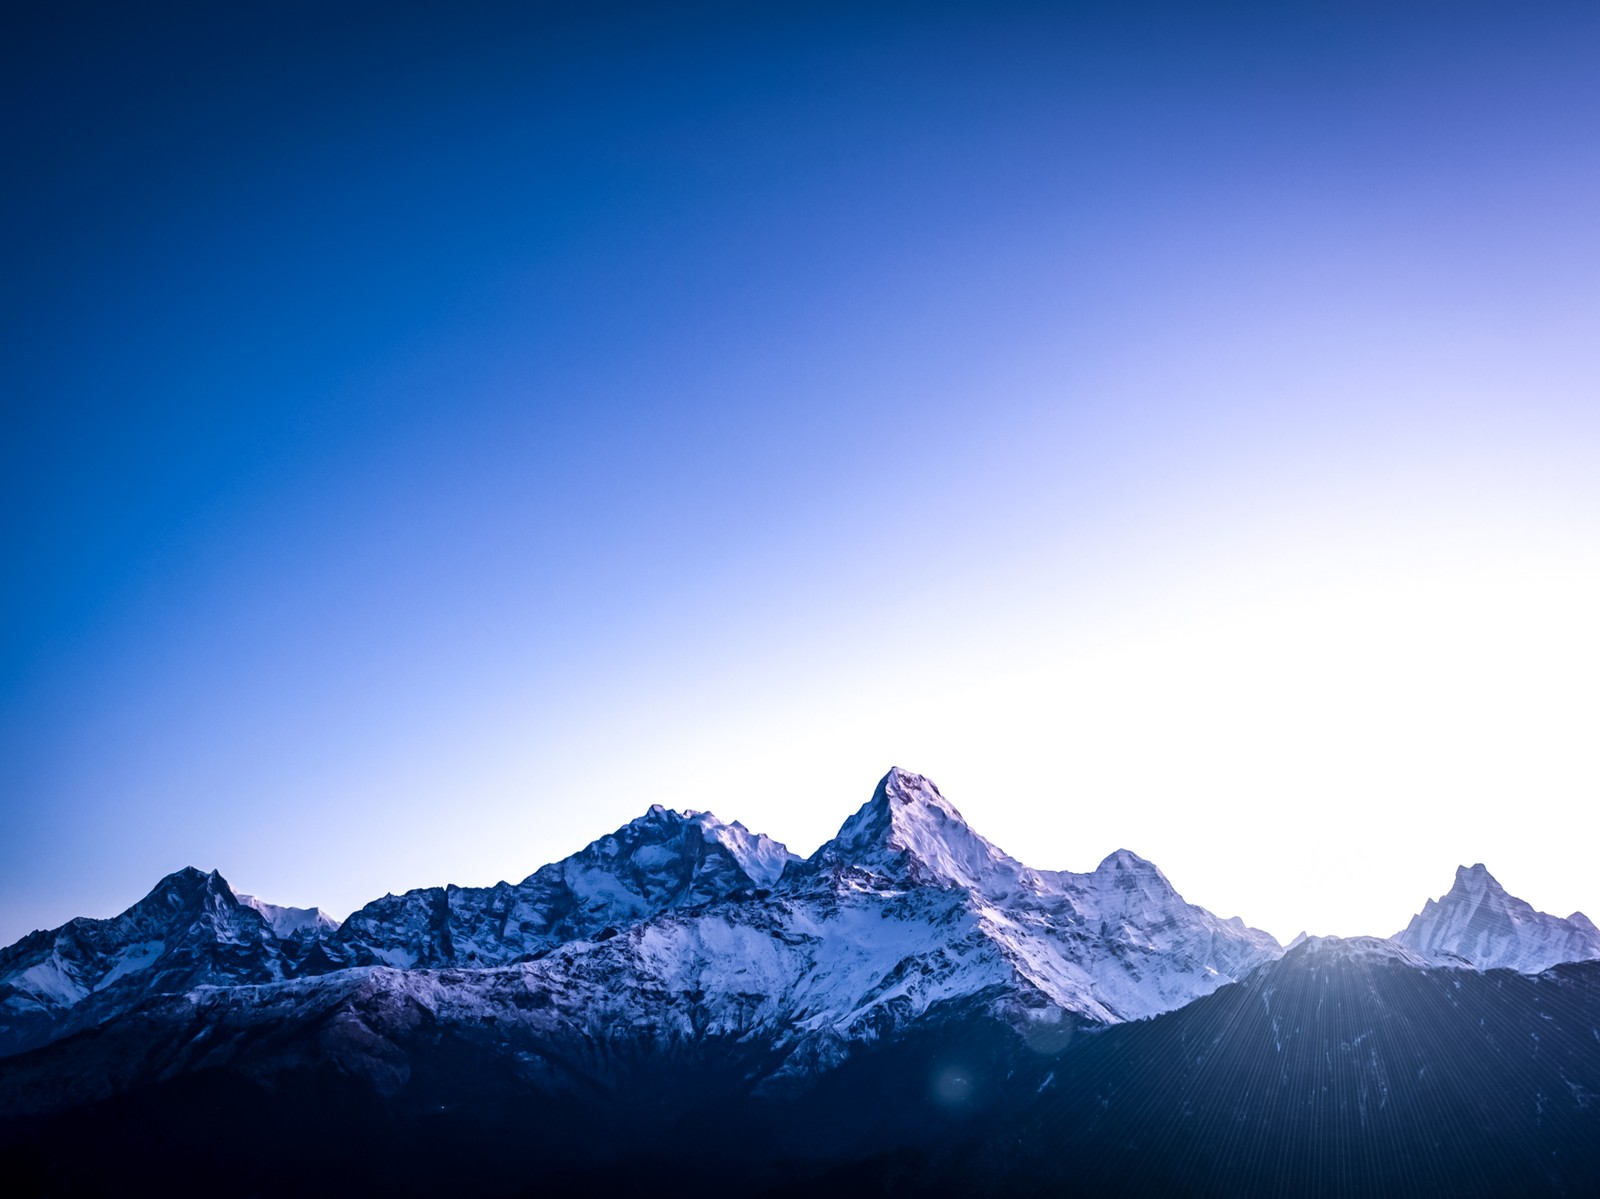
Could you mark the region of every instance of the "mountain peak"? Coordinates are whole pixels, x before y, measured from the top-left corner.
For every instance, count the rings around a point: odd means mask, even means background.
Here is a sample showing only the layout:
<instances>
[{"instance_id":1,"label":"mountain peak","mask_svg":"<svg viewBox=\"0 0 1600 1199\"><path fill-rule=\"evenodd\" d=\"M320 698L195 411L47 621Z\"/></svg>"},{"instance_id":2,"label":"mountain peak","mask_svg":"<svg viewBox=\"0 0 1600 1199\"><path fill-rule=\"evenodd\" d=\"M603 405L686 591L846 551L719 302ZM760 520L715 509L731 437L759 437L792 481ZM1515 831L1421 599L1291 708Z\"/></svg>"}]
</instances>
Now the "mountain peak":
<instances>
[{"instance_id":1,"label":"mountain peak","mask_svg":"<svg viewBox=\"0 0 1600 1199\"><path fill-rule=\"evenodd\" d=\"M1332 936L1305 937L1303 933L1285 952L1283 961L1303 964L1320 964L1325 962L1394 963L1413 968L1425 968L1432 964L1426 957L1391 939L1368 936L1342 937Z\"/></svg>"},{"instance_id":2,"label":"mountain peak","mask_svg":"<svg viewBox=\"0 0 1600 1199\"><path fill-rule=\"evenodd\" d=\"M358 964L380 963L401 968L460 964L505 965L563 942L608 938L667 911L769 890L796 856L770 837L750 833L741 823L725 823L710 812L679 811L653 803L641 815L563 859L545 865L516 884L503 883L493 887L424 888L375 901L356 911L340 926L338 940Z\"/></svg>"},{"instance_id":3,"label":"mountain peak","mask_svg":"<svg viewBox=\"0 0 1600 1199\"><path fill-rule=\"evenodd\" d=\"M1392 940L1435 963L1484 969L1507 968L1532 975L1559 963L1600 958L1600 931L1578 912L1567 920L1538 910L1524 900L1508 893L1482 863L1458 867L1451 890L1437 900L1428 900L1419 914Z\"/></svg>"},{"instance_id":4,"label":"mountain peak","mask_svg":"<svg viewBox=\"0 0 1600 1199\"><path fill-rule=\"evenodd\" d=\"M716 843L729 853L749 878L759 887L771 888L790 862L800 860L784 844L764 834L751 833L740 821L724 822L710 812L688 811L683 814L687 823L695 824L706 841Z\"/></svg>"},{"instance_id":5,"label":"mountain peak","mask_svg":"<svg viewBox=\"0 0 1600 1199\"><path fill-rule=\"evenodd\" d=\"M644 900L648 908L659 906L669 892L690 901L715 897L741 885L770 886L794 856L781 843L763 835L750 833L741 823L726 823L709 811L680 811L654 804L641 816L566 859L542 868L523 882L525 886L542 877L563 878L572 886L580 879L608 892L616 885Z\"/></svg>"},{"instance_id":6,"label":"mountain peak","mask_svg":"<svg viewBox=\"0 0 1600 1199\"><path fill-rule=\"evenodd\" d=\"M871 799L844 823L837 836L814 854L810 862L820 865L855 866L910 882L984 890L997 873L1015 874L1024 868L970 828L961 814L927 778L895 766L880 780Z\"/></svg>"},{"instance_id":7,"label":"mountain peak","mask_svg":"<svg viewBox=\"0 0 1600 1199\"><path fill-rule=\"evenodd\" d=\"M1135 892L1157 899L1177 896L1170 882L1155 864L1126 849L1118 849L1102 860L1092 874L1101 882L1121 891Z\"/></svg>"},{"instance_id":8,"label":"mountain peak","mask_svg":"<svg viewBox=\"0 0 1600 1199\"><path fill-rule=\"evenodd\" d=\"M957 809L945 799L935 783L925 777L894 766L880 780L867 806L875 815L882 814L897 828L934 824L948 824L967 828L965 820Z\"/></svg>"},{"instance_id":9,"label":"mountain peak","mask_svg":"<svg viewBox=\"0 0 1600 1199\"><path fill-rule=\"evenodd\" d=\"M204 904L230 906L238 904L231 888L217 869L207 872L189 865L163 877L133 910L161 907L175 909Z\"/></svg>"},{"instance_id":10,"label":"mountain peak","mask_svg":"<svg viewBox=\"0 0 1600 1199\"><path fill-rule=\"evenodd\" d=\"M1106 856L1096 868L1096 873L1107 873L1120 871L1137 874L1161 876L1161 871L1154 863L1125 848L1116 850Z\"/></svg>"},{"instance_id":11,"label":"mountain peak","mask_svg":"<svg viewBox=\"0 0 1600 1199\"><path fill-rule=\"evenodd\" d=\"M678 812L677 808L670 808L660 804L651 804L641 816L635 816L610 836L622 836L629 829L636 829L641 832L647 832L651 829L679 829L689 823L693 812Z\"/></svg>"},{"instance_id":12,"label":"mountain peak","mask_svg":"<svg viewBox=\"0 0 1600 1199\"><path fill-rule=\"evenodd\" d=\"M1464 865L1457 867L1452 890L1472 895L1496 894L1501 895L1507 894L1502 886L1481 861L1469 867Z\"/></svg>"}]
</instances>

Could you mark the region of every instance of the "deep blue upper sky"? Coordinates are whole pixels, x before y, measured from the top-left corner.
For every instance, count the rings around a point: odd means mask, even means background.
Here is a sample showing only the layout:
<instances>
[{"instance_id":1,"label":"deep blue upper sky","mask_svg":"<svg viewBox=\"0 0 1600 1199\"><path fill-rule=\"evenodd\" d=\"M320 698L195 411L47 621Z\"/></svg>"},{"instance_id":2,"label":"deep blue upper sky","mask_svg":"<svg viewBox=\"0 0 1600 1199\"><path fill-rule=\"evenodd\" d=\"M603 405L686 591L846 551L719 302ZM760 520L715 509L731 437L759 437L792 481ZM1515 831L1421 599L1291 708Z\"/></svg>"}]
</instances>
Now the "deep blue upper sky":
<instances>
[{"instance_id":1,"label":"deep blue upper sky","mask_svg":"<svg viewBox=\"0 0 1600 1199\"><path fill-rule=\"evenodd\" d=\"M1190 898L1278 932L1391 932L1463 862L1483 861L1540 907L1600 906L1584 853L1600 776L1589 747L1600 579L1600 81L1600 10L1550 5L419 6L36 6L0 49L8 185L0 191L0 456L0 938L127 905L162 873L192 862L276 901L347 909L390 888L519 877L658 802L710 808L810 851L895 762L934 776L981 830L1035 865L1084 868L1120 844L1156 859Z\"/></svg>"}]
</instances>

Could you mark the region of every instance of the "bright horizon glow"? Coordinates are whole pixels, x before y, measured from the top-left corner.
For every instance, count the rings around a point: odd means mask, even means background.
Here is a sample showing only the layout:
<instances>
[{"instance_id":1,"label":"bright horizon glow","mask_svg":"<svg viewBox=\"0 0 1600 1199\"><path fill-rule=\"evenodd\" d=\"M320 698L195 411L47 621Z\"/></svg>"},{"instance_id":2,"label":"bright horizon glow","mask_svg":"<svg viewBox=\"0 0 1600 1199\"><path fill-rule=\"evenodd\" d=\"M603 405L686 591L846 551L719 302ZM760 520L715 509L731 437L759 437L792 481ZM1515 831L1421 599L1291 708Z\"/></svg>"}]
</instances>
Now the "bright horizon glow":
<instances>
[{"instance_id":1,"label":"bright horizon glow","mask_svg":"<svg viewBox=\"0 0 1600 1199\"><path fill-rule=\"evenodd\" d=\"M659 804L712 811L810 854L897 764L932 778L978 832L1030 866L1085 871L1119 847L1155 861L1186 899L1275 934L1391 935L1475 861L1540 910L1599 916L1600 704L1600 204L1600 90L1587 57L1596 14L1247 13L761 15L589 24L493 6L447 31L399 15L380 29L325 14L111 29L103 44L47 27L6 78L39 121L16 140L7 303L4 554L13 571L0 634L0 944L79 915L114 915L182 865L213 869L267 902L347 912L389 890L520 879Z\"/></svg>"}]
</instances>

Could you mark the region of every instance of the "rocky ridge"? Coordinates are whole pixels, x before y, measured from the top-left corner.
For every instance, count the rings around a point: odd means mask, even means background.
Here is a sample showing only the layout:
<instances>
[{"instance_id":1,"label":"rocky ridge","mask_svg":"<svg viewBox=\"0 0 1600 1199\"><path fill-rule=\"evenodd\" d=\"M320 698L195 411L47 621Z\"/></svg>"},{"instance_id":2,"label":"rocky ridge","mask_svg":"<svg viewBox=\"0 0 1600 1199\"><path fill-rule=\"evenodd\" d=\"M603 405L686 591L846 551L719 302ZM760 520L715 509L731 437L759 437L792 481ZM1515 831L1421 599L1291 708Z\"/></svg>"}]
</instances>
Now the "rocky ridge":
<instances>
[{"instance_id":1,"label":"rocky ridge","mask_svg":"<svg viewBox=\"0 0 1600 1199\"><path fill-rule=\"evenodd\" d=\"M153 1029L200 1020L215 1031L318 1025L321 1049L377 1083L403 1085L404 1040L421 1020L495 1052L514 1051L529 1073L555 1089L615 1068L617 1055L679 1051L713 1042L760 1047L757 1083L781 1088L834 1067L859 1047L938 1020L977 1013L1003 1022L1039 1044L1057 1043L1081 1027L1105 1027L1176 1010L1282 956L1272 936L1186 902L1156 865L1121 849L1084 874L1030 868L980 836L929 779L895 768L832 839L804 861L770 838L702 812L677 813L655 805L638 819L513 885L426 888L373 901L340 924L315 909L287 909L235 894L217 872L179 871L119 918L73 921L0 950L0 1053L19 1054L142 1010ZM1600 939L1579 915L1562 922L1508 896L1477 866L1393 940L1310 938L1303 952L1376 955L1413 967L1545 969L1551 962L1600 956Z\"/></svg>"}]
</instances>

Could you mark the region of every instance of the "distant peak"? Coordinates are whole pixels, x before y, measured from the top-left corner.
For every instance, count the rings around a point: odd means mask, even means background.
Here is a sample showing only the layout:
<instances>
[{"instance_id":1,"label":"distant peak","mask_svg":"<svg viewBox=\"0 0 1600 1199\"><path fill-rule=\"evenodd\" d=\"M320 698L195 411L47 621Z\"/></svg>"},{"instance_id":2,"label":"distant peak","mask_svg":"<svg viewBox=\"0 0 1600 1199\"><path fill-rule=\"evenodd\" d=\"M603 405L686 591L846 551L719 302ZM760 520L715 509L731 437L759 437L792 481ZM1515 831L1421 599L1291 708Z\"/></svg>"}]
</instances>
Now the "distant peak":
<instances>
[{"instance_id":1,"label":"distant peak","mask_svg":"<svg viewBox=\"0 0 1600 1199\"><path fill-rule=\"evenodd\" d=\"M630 823L635 826L654 824L664 824L675 825L684 823L691 814L683 813L658 803L652 803L644 814Z\"/></svg>"},{"instance_id":2,"label":"distant peak","mask_svg":"<svg viewBox=\"0 0 1600 1199\"><path fill-rule=\"evenodd\" d=\"M895 766L880 780L870 800L844 823L837 836L812 856L813 863L859 867L911 881L986 890L998 872L1014 875L1023 868L969 827L962 815L926 777Z\"/></svg>"},{"instance_id":3,"label":"distant peak","mask_svg":"<svg viewBox=\"0 0 1600 1199\"><path fill-rule=\"evenodd\" d=\"M844 824L839 834L842 841L848 833L852 844L868 840L886 844L894 841L896 848L910 848L901 842L911 830L931 827L970 830L960 812L946 800L931 779L894 766L880 780L870 801Z\"/></svg>"},{"instance_id":4,"label":"distant peak","mask_svg":"<svg viewBox=\"0 0 1600 1199\"><path fill-rule=\"evenodd\" d=\"M1496 893L1504 894L1504 889L1482 862L1469 866L1458 866L1453 889L1471 894Z\"/></svg>"},{"instance_id":5,"label":"distant peak","mask_svg":"<svg viewBox=\"0 0 1600 1199\"><path fill-rule=\"evenodd\" d=\"M1121 891L1141 894L1157 898L1176 897L1176 892L1170 882L1155 864L1126 849L1118 849L1104 858L1093 873L1100 883Z\"/></svg>"},{"instance_id":6,"label":"distant peak","mask_svg":"<svg viewBox=\"0 0 1600 1199\"><path fill-rule=\"evenodd\" d=\"M1557 963L1600 958L1600 931L1579 913L1565 920L1534 908L1530 903L1507 892L1482 863L1458 867L1451 890L1437 901L1429 900L1394 940L1438 964L1479 969L1510 968L1526 974L1537 974Z\"/></svg>"},{"instance_id":7,"label":"distant peak","mask_svg":"<svg viewBox=\"0 0 1600 1199\"><path fill-rule=\"evenodd\" d=\"M181 914L184 919L203 913L222 914L237 912L242 906L231 887L217 870L206 872L194 867L186 867L166 875L141 899L129 909L129 913L142 914L163 921Z\"/></svg>"},{"instance_id":8,"label":"distant peak","mask_svg":"<svg viewBox=\"0 0 1600 1199\"><path fill-rule=\"evenodd\" d=\"M1117 849L1103 859L1096 869L1096 872L1123 871L1160 874L1159 870L1153 863L1126 849Z\"/></svg>"},{"instance_id":9,"label":"distant peak","mask_svg":"<svg viewBox=\"0 0 1600 1199\"><path fill-rule=\"evenodd\" d=\"M1430 963L1421 955L1391 939L1369 936L1343 938L1335 936L1312 936L1300 940L1284 953L1284 960L1306 963L1329 959L1344 961L1375 962L1391 962L1414 968L1426 968Z\"/></svg>"},{"instance_id":10,"label":"distant peak","mask_svg":"<svg viewBox=\"0 0 1600 1199\"><path fill-rule=\"evenodd\" d=\"M928 792L942 799L937 787L932 781L921 775L898 766L892 766L880 780L878 786L879 791L896 795L905 803L916 793Z\"/></svg>"},{"instance_id":11,"label":"distant peak","mask_svg":"<svg viewBox=\"0 0 1600 1199\"><path fill-rule=\"evenodd\" d=\"M331 932L339 927L340 922L319 908L300 908L273 904L247 893L233 892L240 904L257 912L280 938L289 938L303 932Z\"/></svg>"},{"instance_id":12,"label":"distant peak","mask_svg":"<svg viewBox=\"0 0 1600 1199\"><path fill-rule=\"evenodd\" d=\"M599 838L575 854L545 866L523 880L525 885L540 877L571 879L592 868L617 878L618 872L654 880L644 886L653 893L685 869L692 873L707 870L714 874L716 861L730 861L756 887L771 887L791 860L798 860L783 844L763 835L750 833L740 822L726 823L711 812L686 809L681 811L653 802L646 811L612 833ZM627 883L624 890L636 890L635 883Z\"/></svg>"},{"instance_id":13,"label":"distant peak","mask_svg":"<svg viewBox=\"0 0 1600 1199\"><path fill-rule=\"evenodd\" d=\"M707 829L726 827L744 828L736 821L729 823L723 821L710 811L691 809L674 809L658 803L650 806L644 814L630 822L627 827L639 828L656 827L679 828L693 823Z\"/></svg>"},{"instance_id":14,"label":"distant peak","mask_svg":"<svg viewBox=\"0 0 1600 1199\"><path fill-rule=\"evenodd\" d=\"M163 877L151 891L150 896L165 895L187 895L202 892L226 892L230 897L234 892L218 870L207 872L192 866L186 866Z\"/></svg>"},{"instance_id":15,"label":"distant peak","mask_svg":"<svg viewBox=\"0 0 1600 1199\"><path fill-rule=\"evenodd\" d=\"M764 834L751 833L740 821L724 821L710 811L691 809L677 810L653 803L643 815L630 822L628 827L635 828L658 827L677 829L692 825L698 826L708 835L720 830L733 830L741 835L770 841Z\"/></svg>"}]
</instances>

